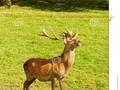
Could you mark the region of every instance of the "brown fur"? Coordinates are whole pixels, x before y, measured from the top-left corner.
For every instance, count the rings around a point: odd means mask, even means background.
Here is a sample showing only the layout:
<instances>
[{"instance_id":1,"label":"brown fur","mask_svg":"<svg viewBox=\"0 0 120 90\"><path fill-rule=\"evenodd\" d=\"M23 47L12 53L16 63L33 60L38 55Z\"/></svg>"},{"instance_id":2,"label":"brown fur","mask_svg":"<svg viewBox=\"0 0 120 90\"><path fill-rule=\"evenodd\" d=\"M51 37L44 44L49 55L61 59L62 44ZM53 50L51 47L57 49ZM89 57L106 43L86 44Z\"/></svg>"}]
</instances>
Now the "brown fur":
<instances>
[{"instance_id":1,"label":"brown fur","mask_svg":"<svg viewBox=\"0 0 120 90\"><path fill-rule=\"evenodd\" d=\"M64 78L67 74L72 65L73 65L74 61L74 49L78 47L80 45L80 41L76 40L68 40L70 41L65 41L65 47L62 54L59 56L58 56L60 60L60 61L56 63L56 62L53 61L53 58L49 59L33 58L32 58L25 62L24 66L24 70L27 78L25 82L24 83L24 90L28 90L29 85L36 79L40 80L41 81L51 81L52 83L52 90L55 90L55 81L58 80L59 80L60 88L60 90L63 90L63 82Z\"/></svg>"}]
</instances>

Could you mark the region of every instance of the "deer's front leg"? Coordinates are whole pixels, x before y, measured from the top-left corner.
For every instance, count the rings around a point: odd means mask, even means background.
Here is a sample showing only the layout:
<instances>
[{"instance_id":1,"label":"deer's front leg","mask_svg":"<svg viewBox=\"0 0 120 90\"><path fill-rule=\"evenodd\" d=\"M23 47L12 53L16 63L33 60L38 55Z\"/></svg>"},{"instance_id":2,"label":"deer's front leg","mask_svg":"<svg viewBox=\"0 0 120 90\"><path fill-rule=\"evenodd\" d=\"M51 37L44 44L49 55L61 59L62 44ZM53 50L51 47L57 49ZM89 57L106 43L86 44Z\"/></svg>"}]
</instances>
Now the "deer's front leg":
<instances>
[{"instance_id":1,"label":"deer's front leg","mask_svg":"<svg viewBox=\"0 0 120 90\"><path fill-rule=\"evenodd\" d=\"M55 81L57 80L53 79L51 83L52 86L52 90L55 90Z\"/></svg>"},{"instance_id":2,"label":"deer's front leg","mask_svg":"<svg viewBox=\"0 0 120 90\"><path fill-rule=\"evenodd\" d=\"M63 78L59 80L60 88L60 90L63 90L63 86L64 76Z\"/></svg>"}]
</instances>

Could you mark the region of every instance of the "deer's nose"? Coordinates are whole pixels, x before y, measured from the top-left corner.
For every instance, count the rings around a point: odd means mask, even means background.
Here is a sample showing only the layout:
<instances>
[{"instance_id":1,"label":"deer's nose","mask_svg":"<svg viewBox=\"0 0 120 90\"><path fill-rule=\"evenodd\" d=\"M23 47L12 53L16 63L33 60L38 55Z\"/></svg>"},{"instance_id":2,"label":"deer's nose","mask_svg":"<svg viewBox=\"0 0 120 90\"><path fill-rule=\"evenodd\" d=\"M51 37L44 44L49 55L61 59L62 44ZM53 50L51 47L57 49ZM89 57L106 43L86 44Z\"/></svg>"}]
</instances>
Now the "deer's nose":
<instances>
[{"instance_id":1,"label":"deer's nose","mask_svg":"<svg viewBox=\"0 0 120 90\"><path fill-rule=\"evenodd\" d=\"M78 40L78 41L77 45L80 46L81 45L81 41Z\"/></svg>"}]
</instances>

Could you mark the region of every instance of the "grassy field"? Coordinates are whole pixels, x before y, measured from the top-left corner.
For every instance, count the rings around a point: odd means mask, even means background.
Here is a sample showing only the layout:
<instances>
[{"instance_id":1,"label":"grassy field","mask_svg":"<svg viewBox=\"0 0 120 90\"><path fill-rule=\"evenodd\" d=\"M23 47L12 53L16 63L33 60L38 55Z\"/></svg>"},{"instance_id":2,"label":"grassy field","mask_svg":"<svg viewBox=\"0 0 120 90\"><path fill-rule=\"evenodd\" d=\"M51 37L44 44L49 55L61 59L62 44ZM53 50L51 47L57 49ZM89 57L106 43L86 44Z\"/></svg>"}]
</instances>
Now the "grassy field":
<instances>
[{"instance_id":1,"label":"grassy field","mask_svg":"<svg viewBox=\"0 0 120 90\"><path fill-rule=\"evenodd\" d=\"M37 9L33 9L30 7L20 7L15 5L10 9L8 9L0 8L0 90L22 90L23 84L26 78L24 73L23 66L24 62L28 59L32 57L50 58L56 56L60 55L63 51L64 45L62 41L55 41L42 37L40 37L36 34L39 33L40 26L44 26L50 35L52 35L49 26L50 28L51 26L58 36L64 31L66 30L65 27L67 27L73 31L74 32L75 32L77 28L79 31L79 35L78 39L82 41L82 45L76 49L76 53L75 60L74 64L65 80L64 86L66 90L108 90L108 67L109 69L108 60L108 11L96 10L85 10L81 12L60 12L48 11L44 11ZM51 87L50 82L44 83L46 82L40 82L37 80L30 86L30 90L52 90L50 89ZM57 81L57 90L59 90L59 85Z\"/></svg>"}]
</instances>

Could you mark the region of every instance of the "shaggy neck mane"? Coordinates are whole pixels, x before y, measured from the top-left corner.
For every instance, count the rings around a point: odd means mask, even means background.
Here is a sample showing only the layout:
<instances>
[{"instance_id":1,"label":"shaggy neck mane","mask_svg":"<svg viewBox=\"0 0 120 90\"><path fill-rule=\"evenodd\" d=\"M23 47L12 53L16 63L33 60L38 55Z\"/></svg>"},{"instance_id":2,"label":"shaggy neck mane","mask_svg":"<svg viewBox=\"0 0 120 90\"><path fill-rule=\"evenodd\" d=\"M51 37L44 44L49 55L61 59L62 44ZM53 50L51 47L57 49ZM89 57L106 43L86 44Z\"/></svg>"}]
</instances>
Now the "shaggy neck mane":
<instances>
[{"instance_id":1,"label":"shaggy neck mane","mask_svg":"<svg viewBox=\"0 0 120 90\"><path fill-rule=\"evenodd\" d=\"M70 49L72 50L66 49L66 47L65 47L61 56L60 56L62 60L63 63L64 61L65 68L68 69L73 65L74 61L75 53L74 55L74 50Z\"/></svg>"}]
</instances>

